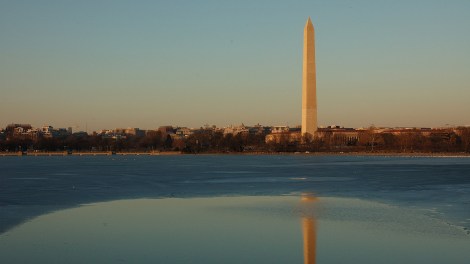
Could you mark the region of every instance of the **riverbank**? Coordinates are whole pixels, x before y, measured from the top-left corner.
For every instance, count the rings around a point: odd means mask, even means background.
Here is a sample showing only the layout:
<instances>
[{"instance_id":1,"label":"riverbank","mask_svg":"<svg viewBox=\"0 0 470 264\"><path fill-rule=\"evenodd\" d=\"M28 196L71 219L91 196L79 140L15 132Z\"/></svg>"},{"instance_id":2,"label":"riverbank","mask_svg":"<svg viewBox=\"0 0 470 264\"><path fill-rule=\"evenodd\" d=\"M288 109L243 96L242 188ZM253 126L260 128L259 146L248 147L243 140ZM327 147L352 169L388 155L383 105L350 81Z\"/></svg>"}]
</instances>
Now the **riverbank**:
<instances>
[{"instance_id":1,"label":"riverbank","mask_svg":"<svg viewBox=\"0 0 470 264\"><path fill-rule=\"evenodd\" d=\"M159 155L178 155L182 152L174 151L166 151L164 152L0 152L0 156L43 156L95 156L128 155L137 155L135 156L144 155L150 156Z\"/></svg>"},{"instance_id":2,"label":"riverbank","mask_svg":"<svg viewBox=\"0 0 470 264\"><path fill-rule=\"evenodd\" d=\"M458 152L440 152L436 153L416 152L408 152L410 153L402 152L270 152L267 151L263 152L211 152L197 153L197 155L291 155L314 156L367 156L398 157L396 156L403 157L470 157L470 153ZM56 152L0 152L0 157L13 156L108 156L115 155L156 156L163 155L161 156L172 155L196 155L192 153L184 153L179 151L143 152L113 152L109 151L105 152L62 152L58 151Z\"/></svg>"}]
</instances>

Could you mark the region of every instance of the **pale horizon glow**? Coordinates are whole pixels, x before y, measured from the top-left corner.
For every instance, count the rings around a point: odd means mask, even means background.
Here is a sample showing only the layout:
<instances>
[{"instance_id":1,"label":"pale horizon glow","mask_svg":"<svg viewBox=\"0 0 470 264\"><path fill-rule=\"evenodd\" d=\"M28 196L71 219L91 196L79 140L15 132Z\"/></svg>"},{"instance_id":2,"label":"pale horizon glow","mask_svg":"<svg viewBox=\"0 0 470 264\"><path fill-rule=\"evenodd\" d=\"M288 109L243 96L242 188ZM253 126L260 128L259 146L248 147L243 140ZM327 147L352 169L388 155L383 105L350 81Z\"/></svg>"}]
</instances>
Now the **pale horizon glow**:
<instances>
[{"instance_id":1,"label":"pale horizon glow","mask_svg":"<svg viewBox=\"0 0 470 264\"><path fill-rule=\"evenodd\" d=\"M470 50L470 1L459 0L401 1L348 0L338 1L208 1L0 1L0 128L12 123L28 123L38 127L48 124L57 127L72 127L76 130L94 130L133 127L152 129L165 125L200 127L206 124L222 127L242 124L282 125L297 126L301 121L301 92L303 27L309 15L315 27L317 78L318 126L339 125L350 127L386 126L436 127L470 125Z\"/></svg>"}]
</instances>

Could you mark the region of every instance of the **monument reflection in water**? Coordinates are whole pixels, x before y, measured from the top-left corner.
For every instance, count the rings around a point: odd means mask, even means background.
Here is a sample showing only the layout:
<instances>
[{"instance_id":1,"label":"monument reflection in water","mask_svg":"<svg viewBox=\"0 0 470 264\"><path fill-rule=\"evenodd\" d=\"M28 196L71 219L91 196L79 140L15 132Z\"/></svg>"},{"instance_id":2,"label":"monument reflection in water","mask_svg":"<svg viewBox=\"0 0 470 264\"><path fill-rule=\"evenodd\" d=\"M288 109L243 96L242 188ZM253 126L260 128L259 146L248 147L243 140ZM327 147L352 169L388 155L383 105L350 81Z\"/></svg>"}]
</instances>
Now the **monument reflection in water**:
<instances>
[{"instance_id":1,"label":"monument reflection in water","mask_svg":"<svg viewBox=\"0 0 470 264\"><path fill-rule=\"evenodd\" d=\"M304 214L302 217L303 244L304 260L304 264L312 264L316 263L316 221L313 214ZM317 198L310 194L306 194L302 196L301 203L303 204L310 205L316 202Z\"/></svg>"}]
</instances>

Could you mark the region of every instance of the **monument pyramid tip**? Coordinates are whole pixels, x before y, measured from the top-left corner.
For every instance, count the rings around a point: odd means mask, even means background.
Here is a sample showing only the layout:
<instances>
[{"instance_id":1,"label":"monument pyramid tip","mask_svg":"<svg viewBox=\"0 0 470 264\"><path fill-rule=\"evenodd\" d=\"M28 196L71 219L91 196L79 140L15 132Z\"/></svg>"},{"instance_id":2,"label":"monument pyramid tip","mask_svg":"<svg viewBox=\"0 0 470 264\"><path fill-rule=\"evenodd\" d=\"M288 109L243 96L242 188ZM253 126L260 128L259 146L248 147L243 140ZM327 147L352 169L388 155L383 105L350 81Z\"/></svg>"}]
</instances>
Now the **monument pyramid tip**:
<instances>
[{"instance_id":1,"label":"monument pyramid tip","mask_svg":"<svg viewBox=\"0 0 470 264\"><path fill-rule=\"evenodd\" d=\"M309 25L313 26L310 16L309 15L307 22L306 21L306 26L311 26Z\"/></svg>"}]
</instances>

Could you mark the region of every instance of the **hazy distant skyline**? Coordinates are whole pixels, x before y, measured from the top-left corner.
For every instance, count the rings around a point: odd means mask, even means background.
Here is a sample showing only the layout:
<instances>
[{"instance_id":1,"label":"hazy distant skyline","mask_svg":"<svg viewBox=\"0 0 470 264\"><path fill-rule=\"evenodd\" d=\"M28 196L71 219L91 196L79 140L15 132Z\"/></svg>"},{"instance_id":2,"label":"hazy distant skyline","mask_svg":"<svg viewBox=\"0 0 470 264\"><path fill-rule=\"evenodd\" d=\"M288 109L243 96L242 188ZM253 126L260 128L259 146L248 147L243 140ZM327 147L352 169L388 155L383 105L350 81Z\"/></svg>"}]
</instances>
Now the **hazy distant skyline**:
<instances>
[{"instance_id":1,"label":"hazy distant skyline","mask_svg":"<svg viewBox=\"0 0 470 264\"><path fill-rule=\"evenodd\" d=\"M34 127L48 124L58 127L75 127L79 130L95 130L128 126L150 129L166 124L195 127L207 124L221 126L244 124L299 125L301 121L301 88L303 28L309 15L316 29L316 45L318 120L320 127L335 124L351 127L378 126L411 126L434 127L449 125L470 125L470 15L470 1L383 1L379 0L339 1L36 1L0 1L0 127L12 122L31 123Z\"/></svg>"}]
</instances>

